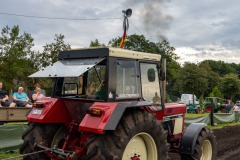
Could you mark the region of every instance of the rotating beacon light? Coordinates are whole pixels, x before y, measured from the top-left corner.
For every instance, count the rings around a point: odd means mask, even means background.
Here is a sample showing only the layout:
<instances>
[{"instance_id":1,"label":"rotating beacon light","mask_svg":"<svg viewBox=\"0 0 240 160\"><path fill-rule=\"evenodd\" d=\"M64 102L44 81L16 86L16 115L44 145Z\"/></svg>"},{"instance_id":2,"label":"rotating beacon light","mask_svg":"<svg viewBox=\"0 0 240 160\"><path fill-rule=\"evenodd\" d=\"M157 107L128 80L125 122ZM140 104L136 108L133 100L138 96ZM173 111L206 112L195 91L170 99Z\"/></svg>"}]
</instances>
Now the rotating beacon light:
<instances>
[{"instance_id":1,"label":"rotating beacon light","mask_svg":"<svg viewBox=\"0 0 240 160\"><path fill-rule=\"evenodd\" d=\"M124 32L123 33L121 42L119 46L119 48L123 48L124 46L124 45L126 38L126 33L129 27L128 16L129 18L132 14L132 10L130 8L126 10L124 10L122 11L124 19L123 20L123 28Z\"/></svg>"}]
</instances>

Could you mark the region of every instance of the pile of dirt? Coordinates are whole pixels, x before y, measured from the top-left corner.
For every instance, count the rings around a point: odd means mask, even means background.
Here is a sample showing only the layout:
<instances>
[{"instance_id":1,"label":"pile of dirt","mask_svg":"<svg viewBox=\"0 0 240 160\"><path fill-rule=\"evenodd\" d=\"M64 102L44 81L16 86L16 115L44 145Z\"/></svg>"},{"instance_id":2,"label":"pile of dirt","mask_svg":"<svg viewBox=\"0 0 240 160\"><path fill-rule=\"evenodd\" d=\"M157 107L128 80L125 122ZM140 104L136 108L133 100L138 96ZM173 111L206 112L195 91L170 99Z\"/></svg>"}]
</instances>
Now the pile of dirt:
<instances>
[{"instance_id":1,"label":"pile of dirt","mask_svg":"<svg viewBox=\"0 0 240 160\"><path fill-rule=\"evenodd\" d=\"M217 160L239 160L240 158L240 125L237 125L233 126L227 126L223 128L219 129L214 129L213 131L217 141L217 149L218 151L217 156ZM171 160L181 160L181 158L179 154L177 153L169 153L169 158L170 156Z\"/></svg>"}]
</instances>

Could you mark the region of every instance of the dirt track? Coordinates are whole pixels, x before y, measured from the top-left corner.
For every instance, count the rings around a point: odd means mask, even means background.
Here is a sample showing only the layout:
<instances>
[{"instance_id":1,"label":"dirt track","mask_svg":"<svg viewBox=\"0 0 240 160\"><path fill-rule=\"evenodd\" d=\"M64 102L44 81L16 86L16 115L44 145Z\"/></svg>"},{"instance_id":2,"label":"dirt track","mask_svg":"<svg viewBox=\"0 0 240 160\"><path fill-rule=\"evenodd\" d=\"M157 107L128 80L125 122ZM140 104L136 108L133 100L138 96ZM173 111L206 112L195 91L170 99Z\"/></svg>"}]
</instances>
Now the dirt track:
<instances>
[{"instance_id":1,"label":"dirt track","mask_svg":"<svg viewBox=\"0 0 240 160\"><path fill-rule=\"evenodd\" d=\"M214 133L216 137L217 141L217 148L218 152L217 156L217 160L240 160L240 125L235 125L237 126L232 126L221 128L223 129L218 129L214 130ZM181 159L178 153L170 153L169 156L171 159L172 160L181 160Z\"/></svg>"}]
</instances>

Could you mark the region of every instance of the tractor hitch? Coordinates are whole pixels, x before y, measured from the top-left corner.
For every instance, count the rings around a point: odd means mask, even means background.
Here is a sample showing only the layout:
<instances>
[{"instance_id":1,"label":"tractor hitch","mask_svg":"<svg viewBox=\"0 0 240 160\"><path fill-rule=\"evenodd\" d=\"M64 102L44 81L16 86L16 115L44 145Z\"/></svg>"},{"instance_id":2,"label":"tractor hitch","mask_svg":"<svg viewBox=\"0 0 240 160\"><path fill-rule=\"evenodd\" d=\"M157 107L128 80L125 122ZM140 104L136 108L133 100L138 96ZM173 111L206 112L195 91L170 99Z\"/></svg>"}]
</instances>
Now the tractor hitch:
<instances>
[{"instance_id":1,"label":"tractor hitch","mask_svg":"<svg viewBox=\"0 0 240 160\"><path fill-rule=\"evenodd\" d=\"M44 150L46 150L46 152L48 155L49 156L54 159L58 159L56 160L61 159L72 160L76 160L78 156L77 155L75 152L71 153L67 153L64 151L60 149L53 149L45 146L41 144L36 144L35 146Z\"/></svg>"}]
</instances>

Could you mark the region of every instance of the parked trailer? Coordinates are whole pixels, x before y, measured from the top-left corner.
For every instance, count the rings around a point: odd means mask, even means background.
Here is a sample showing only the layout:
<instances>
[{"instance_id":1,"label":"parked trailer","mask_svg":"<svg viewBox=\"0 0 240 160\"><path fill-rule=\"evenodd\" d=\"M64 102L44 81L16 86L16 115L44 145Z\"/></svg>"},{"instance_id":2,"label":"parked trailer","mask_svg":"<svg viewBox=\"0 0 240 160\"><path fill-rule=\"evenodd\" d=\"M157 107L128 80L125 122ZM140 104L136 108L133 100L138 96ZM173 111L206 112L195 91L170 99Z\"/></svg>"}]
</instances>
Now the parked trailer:
<instances>
[{"instance_id":1,"label":"parked trailer","mask_svg":"<svg viewBox=\"0 0 240 160\"><path fill-rule=\"evenodd\" d=\"M6 107L1 107L0 110L0 124L3 124L9 122L26 122L27 120L27 115L31 110L31 108L27 108L13 107L10 108Z\"/></svg>"}]
</instances>

